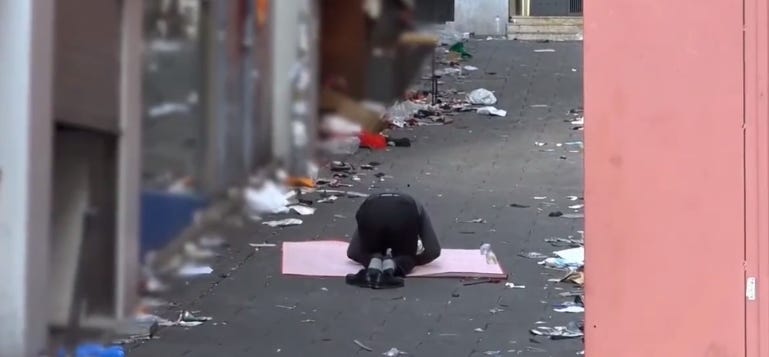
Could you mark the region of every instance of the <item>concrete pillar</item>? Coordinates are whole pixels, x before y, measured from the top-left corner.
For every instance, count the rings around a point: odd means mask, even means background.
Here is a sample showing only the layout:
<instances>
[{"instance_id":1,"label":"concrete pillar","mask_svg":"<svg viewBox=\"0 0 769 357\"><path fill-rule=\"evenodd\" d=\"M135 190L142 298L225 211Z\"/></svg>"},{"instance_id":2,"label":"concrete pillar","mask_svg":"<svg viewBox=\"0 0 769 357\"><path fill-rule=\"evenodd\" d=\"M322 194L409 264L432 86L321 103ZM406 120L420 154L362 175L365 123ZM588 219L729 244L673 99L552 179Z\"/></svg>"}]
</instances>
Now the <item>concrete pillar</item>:
<instances>
[{"instance_id":1,"label":"concrete pillar","mask_svg":"<svg viewBox=\"0 0 769 357\"><path fill-rule=\"evenodd\" d=\"M51 107L53 16L54 0L28 0L24 1L0 1L0 66L3 70L3 79L0 83L0 107L3 111L0 121L0 260L3 264L3 276L0 288L0 350L4 356L37 356L45 349L47 335L47 294L56 292L46 292L48 255L50 203L52 120Z\"/></svg>"},{"instance_id":2,"label":"concrete pillar","mask_svg":"<svg viewBox=\"0 0 769 357\"><path fill-rule=\"evenodd\" d=\"M317 119L318 51L318 4L312 0L298 0L296 1L274 1L272 7L273 22L271 43L272 63L272 87L273 153L276 159L289 163L289 173L295 176L305 176L307 172L307 162L312 157L313 141L316 135L315 124Z\"/></svg>"}]
</instances>

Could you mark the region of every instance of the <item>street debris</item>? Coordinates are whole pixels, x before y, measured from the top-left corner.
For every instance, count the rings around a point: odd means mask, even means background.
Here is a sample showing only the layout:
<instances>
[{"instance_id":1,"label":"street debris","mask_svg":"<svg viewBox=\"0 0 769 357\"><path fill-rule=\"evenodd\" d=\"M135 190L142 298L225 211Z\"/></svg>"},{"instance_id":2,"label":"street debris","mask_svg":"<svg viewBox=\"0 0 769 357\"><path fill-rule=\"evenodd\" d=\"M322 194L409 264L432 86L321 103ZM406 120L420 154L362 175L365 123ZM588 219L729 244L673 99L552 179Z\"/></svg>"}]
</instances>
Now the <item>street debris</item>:
<instances>
[{"instance_id":1,"label":"street debris","mask_svg":"<svg viewBox=\"0 0 769 357\"><path fill-rule=\"evenodd\" d=\"M210 274L214 271L210 266L204 265L196 265L192 263L188 263L180 267L177 272L177 275L181 277L191 277Z\"/></svg>"},{"instance_id":2,"label":"street debris","mask_svg":"<svg viewBox=\"0 0 769 357\"><path fill-rule=\"evenodd\" d=\"M518 285L512 282L507 282L506 284L505 282L505 287L509 289L524 289L527 287L524 285Z\"/></svg>"},{"instance_id":3,"label":"street debris","mask_svg":"<svg viewBox=\"0 0 769 357\"><path fill-rule=\"evenodd\" d=\"M333 195L321 199L316 202L321 203L332 203L336 201L339 197L334 195Z\"/></svg>"},{"instance_id":4,"label":"street debris","mask_svg":"<svg viewBox=\"0 0 769 357\"><path fill-rule=\"evenodd\" d=\"M554 254L565 261L569 264L576 265L584 265L584 256L585 252L584 247L578 247L576 248L567 249L554 252Z\"/></svg>"},{"instance_id":5,"label":"street debris","mask_svg":"<svg viewBox=\"0 0 769 357\"><path fill-rule=\"evenodd\" d=\"M497 356L502 354L502 351L498 350L494 351L487 351L483 352L484 355L491 356Z\"/></svg>"},{"instance_id":6,"label":"street debris","mask_svg":"<svg viewBox=\"0 0 769 357\"><path fill-rule=\"evenodd\" d=\"M507 113L507 111L491 106L486 106L477 109L477 113L483 115L495 116L502 117L506 117Z\"/></svg>"},{"instance_id":7,"label":"street debris","mask_svg":"<svg viewBox=\"0 0 769 357\"><path fill-rule=\"evenodd\" d=\"M585 309L584 306L574 303L567 303L563 304L555 305L554 310L555 312L566 313L584 313Z\"/></svg>"},{"instance_id":8,"label":"street debris","mask_svg":"<svg viewBox=\"0 0 769 357\"><path fill-rule=\"evenodd\" d=\"M271 243L249 243L249 246L256 248L268 248L275 247L278 245Z\"/></svg>"},{"instance_id":9,"label":"street debris","mask_svg":"<svg viewBox=\"0 0 769 357\"><path fill-rule=\"evenodd\" d=\"M584 214L580 213L575 213L571 214L563 214L561 217L565 219L582 219L586 216Z\"/></svg>"},{"instance_id":10,"label":"street debris","mask_svg":"<svg viewBox=\"0 0 769 357\"><path fill-rule=\"evenodd\" d=\"M486 331L482 328L475 328L474 331L480 333L484 332Z\"/></svg>"},{"instance_id":11,"label":"street debris","mask_svg":"<svg viewBox=\"0 0 769 357\"><path fill-rule=\"evenodd\" d=\"M473 91L467 95L467 101L471 104L480 105L484 105L488 106L496 104L497 100L495 96L492 92L484 88L480 88Z\"/></svg>"},{"instance_id":12,"label":"street debris","mask_svg":"<svg viewBox=\"0 0 769 357\"><path fill-rule=\"evenodd\" d=\"M356 345L362 349L367 351L369 352L373 352L373 349L364 344L356 339L357 340L353 340L353 341Z\"/></svg>"},{"instance_id":13,"label":"street debris","mask_svg":"<svg viewBox=\"0 0 769 357\"><path fill-rule=\"evenodd\" d=\"M513 203L509 205L509 206L513 208L528 208L532 207L530 205L526 205L522 204Z\"/></svg>"},{"instance_id":14,"label":"street debris","mask_svg":"<svg viewBox=\"0 0 769 357\"><path fill-rule=\"evenodd\" d=\"M537 336L545 336L549 337L554 340L563 339L568 339L584 337L584 334L581 330L576 324L572 322L567 326L554 326L556 327L539 326L531 330L530 329L530 333Z\"/></svg>"},{"instance_id":15,"label":"street debris","mask_svg":"<svg viewBox=\"0 0 769 357\"><path fill-rule=\"evenodd\" d=\"M480 68L473 66L469 65L465 65L463 68L464 70L471 71L476 71Z\"/></svg>"},{"instance_id":16,"label":"street debris","mask_svg":"<svg viewBox=\"0 0 769 357\"><path fill-rule=\"evenodd\" d=\"M261 224L266 225L274 228L277 227L287 227L300 225L304 222L300 219L293 218L289 218L287 219L272 221L266 221Z\"/></svg>"},{"instance_id":17,"label":"street debris","mask_svg":"<svg viewBox=\"0 0 769 357\"><path fill-rule=\"evenodd\" d=\"M488 311L493 315L498 314L496 313L504 312L505 310L501 308L493 308Z\"/></svg>"},{"instance_id":18,"label":"street debris","mask_svg":"<svg viewBox=\"0 0 769 357\"><path fill-rule=\"evenodd\" d=\"M389 350L383 353L384 356L390 357L394 357L402 355L407 355L407 353L400 350L394 347Z\"/></svg>"},{"instance_id":19,"label":"street debris","mask_svg":"<svg viewBox=\"0 0 769 357\"><path fill-rule=\"evenodd\" d=\"M560 282L569 283L576 284L574 285L580 286L584 286L585 279L584 272L580 271L574 271L576 272L571 272L561 279Z\"/></svg>"},{"instance_id":20,"label":"street debris","mask_svg":"<svg viewBox=\"0 0 769 357\"><path fill-rule=\"evenodd\" d=\"M555 212L550 212L548 216L551 217L560 217L564 215L563 212L559 211L553 211Z\"/></svg>"},{"instance_id":21,"label":"street debris","mask_svg":"<svg viewBox=\"0 0 769 357\"><path fill-rule=\"evenodd\" d=\"M258 214L268 213L273 214L282 213L286 213L289 209L286 207L289 203L287 196L276 184L271 181L265 181L260 188L249 187L245 191L245 201L251 213Z\"/></svg>"},{"instance_id":22,"label":"street debris","mask_svg":"<svg viewBox=\"0 0 769 357\"><path fill-rule=\"evenodd\" d=\"M537 53L551 53L556 52L555 49L551 49L547 48L548 49L535 49L534 52Z\"/></svg>"},{"instance_id":23,"label":"street debris","mask_svg":"<svg viewBox=\"0 0 769 357\"><path fill-rule=\"evenodd\" d=\"M579 204L575 205L572 205L567 208L574 209L581 209L585 207L585 205L583 204Z\"/></svg>"},{"instance_id":24,"label":"street debris","mask_svg":"<svg viewBox=\"0 0 769 357\"><path fill-rule=\"evenodd\" d=\"M468 223L485 224L486 222L486 220L482 218L477 218L472 220L462 221L462 223Z\"/></svg>"},{"instance_id":25,"label":"street debris","mask_svg":"<svg viewBox=\"0 0 769 357\"><path fill-rule=\"evenodd\" d=\"M544 254L537 252L526 252L528 253L523 253L519 254L519 256L531 259L544 259L548 258L548 256Z\"/></svg>"},{"instance_id":26,"label":"street debris","mask_svg":"<svg viewBox=\"0 0 769 357\"><path fill-rule=\"evenodd\" d=\"M316 212L316 208L302 205L291 205L293 206L289 206L289 209L297 213L298 214L303 216L312 215Z\"/></svg>"}]
</instances>

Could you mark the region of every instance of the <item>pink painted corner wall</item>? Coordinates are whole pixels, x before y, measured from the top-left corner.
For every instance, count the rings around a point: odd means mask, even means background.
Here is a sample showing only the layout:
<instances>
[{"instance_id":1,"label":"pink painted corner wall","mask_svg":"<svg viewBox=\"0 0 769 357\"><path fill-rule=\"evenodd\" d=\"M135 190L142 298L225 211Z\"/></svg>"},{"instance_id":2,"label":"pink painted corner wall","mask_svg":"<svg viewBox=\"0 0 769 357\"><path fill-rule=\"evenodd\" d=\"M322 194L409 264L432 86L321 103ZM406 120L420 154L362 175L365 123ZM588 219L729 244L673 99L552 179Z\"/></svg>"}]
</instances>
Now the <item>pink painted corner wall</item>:
<instances>
[{"instance_id":1,"label":"pink painted corner wall","mask_svg":"<svg viewBox=\"0 0 769 357\"><path fill-rule=\"evenodd\" d=\"M632 0L590 0L585 5L586 201L587 285L586 354L593 357L676 356L745 356L744 223L743 49L743 2L716 0L644 1Z\"/></svg>"}]
</instances>

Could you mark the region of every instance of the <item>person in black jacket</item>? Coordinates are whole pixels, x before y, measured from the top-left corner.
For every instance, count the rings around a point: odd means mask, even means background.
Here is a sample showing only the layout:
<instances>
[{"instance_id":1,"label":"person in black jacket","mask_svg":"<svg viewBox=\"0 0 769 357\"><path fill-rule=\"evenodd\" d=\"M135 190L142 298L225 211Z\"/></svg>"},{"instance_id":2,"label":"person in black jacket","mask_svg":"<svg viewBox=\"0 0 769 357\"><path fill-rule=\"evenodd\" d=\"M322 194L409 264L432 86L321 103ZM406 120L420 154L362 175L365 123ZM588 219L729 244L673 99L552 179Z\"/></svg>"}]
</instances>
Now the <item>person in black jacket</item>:
<instances>
[{"instance_id":1,"label":"person in black jacket","mask_svg":"<svg viewBox=\"0 0 769 357\"><path fill-rule=\"evenodd\" d=\"M411 272L415 266L427 264L440 257L441 248L428 215L421 204L417 203L415 199L403 193L391 192L372 195L363 202L356 214L357 228L351 240L347 253L348 257L365 267L356 274L349 274L346 279L348 284L376 288L403 287L403 278Z\"/></svg>"}]
</instances>

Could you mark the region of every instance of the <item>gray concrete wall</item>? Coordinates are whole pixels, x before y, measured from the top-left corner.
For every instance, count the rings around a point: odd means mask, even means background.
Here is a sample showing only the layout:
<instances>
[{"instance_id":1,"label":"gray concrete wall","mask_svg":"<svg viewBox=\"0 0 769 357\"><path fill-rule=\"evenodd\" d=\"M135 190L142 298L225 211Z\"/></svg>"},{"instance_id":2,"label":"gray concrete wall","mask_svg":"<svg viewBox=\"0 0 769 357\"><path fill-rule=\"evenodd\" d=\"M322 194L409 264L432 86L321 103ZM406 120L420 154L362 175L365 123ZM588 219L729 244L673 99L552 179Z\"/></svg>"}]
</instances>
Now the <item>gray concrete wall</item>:
<instances>
[{"instance_id":1,"label":"gray concrete wall","mask_svg":"<svg viewBox=\"0 0 769 357\"><path fill-rule=\"evenodd\" d=\"M455 16L454 29L461 32L473 32L477 35L503 35L506 33L507 21L509 14L509 0L455 0ZM497 34L497 28L495 20L497 16L501 19L501 33Z\"/></svg>"}]
</instances>

